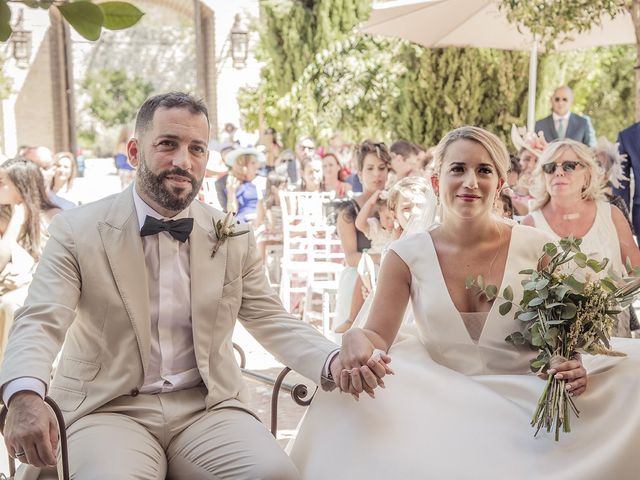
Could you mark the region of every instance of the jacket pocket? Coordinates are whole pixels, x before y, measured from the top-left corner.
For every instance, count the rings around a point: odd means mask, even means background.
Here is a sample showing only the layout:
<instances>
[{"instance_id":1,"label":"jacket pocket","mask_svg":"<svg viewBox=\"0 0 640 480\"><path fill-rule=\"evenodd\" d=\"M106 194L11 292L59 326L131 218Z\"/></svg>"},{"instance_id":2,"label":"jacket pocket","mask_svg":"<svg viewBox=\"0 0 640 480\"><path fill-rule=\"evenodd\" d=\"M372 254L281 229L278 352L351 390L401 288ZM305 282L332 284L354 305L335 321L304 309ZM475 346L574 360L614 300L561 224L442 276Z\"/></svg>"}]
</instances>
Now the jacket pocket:
<instances>
[{"instance_id":1,"label":"jacket pocket","mask_svg":"<svg viewBox=\"0 0 640 480\"><path fill-rule=\"evenodd\" d=\"M91 381L95 378L101 367L100 364L70 357L64 357L62 365L61 374L66 377L86 381Z\"/></svg>"},{"instance_id":2,"label":"jacket pocket","mask_svg":"<svg viewBox=\"0 0 640 480\"><path fill-rule=\"evenodd\" d=\"M242 280L243 280L242 276L239 276L234 279L223 286L222 293L222 300L224 300L228 297L234 296L238 290L241 290L242 286Z\"/></svg>"},{"instance_id":3,"label":"jacket pocket","mask_svg":"<svg viewBox=\"0 0 640 480\"><path fill-rule=\"evenodd\" d=\"M78 409L85 399L87 394L83 392L72 390L66 388L55 386L51 386L49 392L50 395L60 407L61 410L67 412L72 412Z\"/></svg>"}]
</instances>

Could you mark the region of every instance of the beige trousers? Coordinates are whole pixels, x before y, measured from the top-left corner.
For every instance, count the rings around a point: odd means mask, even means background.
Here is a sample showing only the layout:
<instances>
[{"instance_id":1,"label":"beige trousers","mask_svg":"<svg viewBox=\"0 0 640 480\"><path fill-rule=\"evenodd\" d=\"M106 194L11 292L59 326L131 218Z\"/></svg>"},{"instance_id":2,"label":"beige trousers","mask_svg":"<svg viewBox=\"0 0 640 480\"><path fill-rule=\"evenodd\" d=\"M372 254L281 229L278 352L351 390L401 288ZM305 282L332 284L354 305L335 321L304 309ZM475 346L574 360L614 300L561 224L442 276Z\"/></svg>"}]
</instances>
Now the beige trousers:
<instances>
[{"instance_id":1,"label":"beige trousers","mask_svg":"<svg viewBox=\"0 0 640 480\"><path fill-rule=\"evenodd\" d=\"M294 465L262 423L245 411L229 408L205 412L206 389L202 386L190 389L153 395L141 394L135 397L123 396L78 420L68 428L69 454L71 478L77 480L137 479L141 480L174 479L186 480L195 479L276 479L280 480L299 479L300 475Z\"/></svg>"}]
</instances>

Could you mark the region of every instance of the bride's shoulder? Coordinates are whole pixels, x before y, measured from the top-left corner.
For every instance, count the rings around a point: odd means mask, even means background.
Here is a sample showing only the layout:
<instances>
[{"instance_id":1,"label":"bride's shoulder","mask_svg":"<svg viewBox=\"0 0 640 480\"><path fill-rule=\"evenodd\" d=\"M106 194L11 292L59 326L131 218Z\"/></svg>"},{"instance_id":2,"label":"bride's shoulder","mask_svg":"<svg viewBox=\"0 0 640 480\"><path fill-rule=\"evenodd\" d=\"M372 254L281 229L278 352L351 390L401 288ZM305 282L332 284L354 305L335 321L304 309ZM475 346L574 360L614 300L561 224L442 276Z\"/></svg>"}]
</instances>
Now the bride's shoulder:
<instances>
[{"instance_id":1,"label":"bride's shoulder","mask_svg":"<svg viewBox=\"0 0 640 480\"><path fill-rule=\"evenodd\" d=\"M412 263L412 259L417 255L419 255L425 252L425 247L431 244L430 234L426 232L419 232L406 235L392 242L389 246L389 250L393 250L397 254L408 264Z\"/></svg>"}]
</instances>

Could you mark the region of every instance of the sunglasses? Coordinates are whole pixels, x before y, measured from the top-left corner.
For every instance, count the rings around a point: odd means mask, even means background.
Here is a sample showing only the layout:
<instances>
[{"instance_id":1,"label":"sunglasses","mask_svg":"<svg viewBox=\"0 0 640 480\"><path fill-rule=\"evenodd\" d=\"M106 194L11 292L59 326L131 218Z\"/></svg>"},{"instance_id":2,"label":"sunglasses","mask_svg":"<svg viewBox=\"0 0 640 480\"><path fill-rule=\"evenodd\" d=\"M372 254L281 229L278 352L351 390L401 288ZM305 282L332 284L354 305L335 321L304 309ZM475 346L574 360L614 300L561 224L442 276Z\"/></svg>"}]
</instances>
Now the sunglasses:
<instances>
[{"instance_id":1,"label":"sunglasses","mask_svg":"<svg viewBox=\"0 0 640 480\"><path fill-rule=\"evenodd\" d=\"M562 101L567 102L568 100L568 98L564 97L555 97L554 100L555 102L559 102Z\"/></svg>"},{"instance_id":2,"label":"sunglasses","mask_svg":"<svg viewBox=\"0 0 640 480\"><path fill-rule=\"evenodd\" d=\"M542 165L542 170L547 174L555 174L556 168L561 166L564 172L569 173L574 172L581 163L576 161L565 161L560 165L553 163L547 163Z\"/></svg>"}]
</instances>

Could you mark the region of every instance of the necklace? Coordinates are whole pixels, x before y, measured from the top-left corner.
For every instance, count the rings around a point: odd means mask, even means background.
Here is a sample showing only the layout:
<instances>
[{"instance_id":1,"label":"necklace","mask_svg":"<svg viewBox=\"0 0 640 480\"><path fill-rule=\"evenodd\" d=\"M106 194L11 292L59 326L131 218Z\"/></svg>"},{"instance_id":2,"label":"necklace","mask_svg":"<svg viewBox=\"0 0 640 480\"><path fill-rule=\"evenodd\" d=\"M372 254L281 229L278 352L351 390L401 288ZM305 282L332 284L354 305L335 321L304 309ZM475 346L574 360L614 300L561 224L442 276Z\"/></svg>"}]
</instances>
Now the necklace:
<instances>
[{"instance_id":1,"label":"necklace","mask_svg":"<svg viewBox=\"0 0 640 480\"><path fill-rule=\"evenodd\" d=\"M492 259L490 263L488 272L487 277L487 279L491 277L491 276L493 265L501 249L502 243L502 229L501 229L499 224L496 224L498 230L499 238L498 246Z\"/></svg>"},{"instance_id":2,"label":"necklace","mask_svg":"<svg viewBox=\"0 0 640 480\"><path fill-rule=\"evenodd\" d=\"M574 220L580 218L581 214L579 213L570 213L566 214L563 214L562 217L563 220Z\"/></svg>"}]
</instances>

